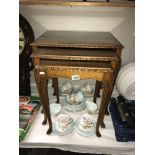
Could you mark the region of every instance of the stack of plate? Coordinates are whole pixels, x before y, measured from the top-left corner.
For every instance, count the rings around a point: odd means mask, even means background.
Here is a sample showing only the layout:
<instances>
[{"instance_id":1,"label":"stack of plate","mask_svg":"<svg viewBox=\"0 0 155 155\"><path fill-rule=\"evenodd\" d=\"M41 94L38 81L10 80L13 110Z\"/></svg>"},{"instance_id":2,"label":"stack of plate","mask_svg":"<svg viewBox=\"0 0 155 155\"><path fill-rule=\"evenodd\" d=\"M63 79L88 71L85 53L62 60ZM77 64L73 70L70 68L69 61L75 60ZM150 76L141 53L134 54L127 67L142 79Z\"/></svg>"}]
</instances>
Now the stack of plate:
<instances>
[{"instance_id":1,"label":"stack of plate","mask_svg":"<svg viewBox=\"0 0 155 155\"><path fill-rule=\"evenodd\" d=\"M118 91L125 99L130 100L135 100L135 63L128 63L130 64L123 65L120 70L117 77L116 82L116 86Z\"/></svg>"},{"instance_id":2,"label":"stack of plate","mask_svg":"<svg viewBox=\"0 0 155 155\"><path fill-rule=\"evenodd\" d=\"M85 101L82 102L78 105L72 105L67 102L66 101L63 105L65 110L69 111L70 112L76 112L84 110L86 107Z\"/></svg>"}]
</instances>

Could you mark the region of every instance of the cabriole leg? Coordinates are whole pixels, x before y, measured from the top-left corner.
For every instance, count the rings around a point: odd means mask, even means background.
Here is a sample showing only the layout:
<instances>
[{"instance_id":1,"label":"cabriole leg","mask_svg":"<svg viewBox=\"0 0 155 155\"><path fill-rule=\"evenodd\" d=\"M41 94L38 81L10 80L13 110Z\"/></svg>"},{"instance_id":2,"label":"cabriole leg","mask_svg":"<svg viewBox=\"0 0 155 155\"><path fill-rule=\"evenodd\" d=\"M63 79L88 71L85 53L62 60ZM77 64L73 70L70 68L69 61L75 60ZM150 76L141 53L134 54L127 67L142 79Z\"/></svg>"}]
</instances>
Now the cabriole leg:
<instances>
[{"instance_id":1,"label":"cabriole leg","mask_svg":"<svg viewBox=\"0 0 155 155\"><path fill-rule=\"evenodd\" d=\"M38 74L39 76L38 71L36 68L34 71L34 75L37 87L39 95L39 97L41 92L39 90L39 78ZM44 112L43 102L44 102L42 98L40 96L40 100L42 107L41 113L45 114L44 115L44 119L42 123L44 125L48 124L47 123L47 117L45 113Z\"/></svg>"},{"instance_id":2,"label":"cabriole leg","mask_svg":"<svg viewBox=\"0 0 155 155\"><path fill-rule=\"evenodd\" d=\"M37 71L38 79L38 89L41 101L42 104L45 117L45 118L43 122L44 125L47 121L48 120L49 125L49 129L47 130L47 134L50 134L52 131L52 122L50 113L49 102L48 96L47 85L47 81L45 77L45 72L41 71L42 72Z\"/></svg>"}]
</instances>

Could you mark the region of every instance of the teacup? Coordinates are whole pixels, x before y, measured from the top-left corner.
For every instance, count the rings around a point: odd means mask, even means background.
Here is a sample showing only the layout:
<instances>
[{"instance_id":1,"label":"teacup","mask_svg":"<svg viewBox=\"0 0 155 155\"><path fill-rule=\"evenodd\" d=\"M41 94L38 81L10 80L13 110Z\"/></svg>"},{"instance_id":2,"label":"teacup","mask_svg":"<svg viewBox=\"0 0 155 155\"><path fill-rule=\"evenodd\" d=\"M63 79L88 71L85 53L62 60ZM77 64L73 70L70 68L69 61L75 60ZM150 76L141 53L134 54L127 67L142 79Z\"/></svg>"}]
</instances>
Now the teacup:
<instances>
[{"instance_id":1,"label":"teacup","mask_svg":"<svg viewBox=\"0 0 155 155\"><path fill-rule=\"evenodd\" d=\"M64 91L68 91L72 89L72 87L70 83L66 81L66 83L65 81L62 87Z\"/></svg>"},{"instance_id":2,"label":"teacup","mask_svg":"<svg viewBox=\"0 0 155 155\"><path fill-rule=\"evenodd\" d=\"M89 128L94 126L94 122L93 121L89 115L90 114L84 114L81 118L79 124L84 128Z\"/></svg>"},{"instance_id":3,"label":"teacup","mask_svg":"<svg viewBox=\"0 0 155 155\"><path fill-rule=\"evenodd\" d=\"M89 101L85 101L87 106L87 110L89 114L96 114L97 112L97 105L93 102Z\"/></svg>"},{"instance_id":4,"label":"teacup","mask_svg":"<svg viewBox=\"0 0 155 155\"><path fill-rule=\"evenodd\" d=\"M73 122L73 118L70 117L70 116L63 114L59 114L59 116L57 118L58 124L60 128L67 128L67 126Z\"/></svg>"},{"instance_id":5,"label":"teacup","mask_svg":"<svg viewBox=\"0 0 155 155\"><path fill-rule=\"evenodd\" d=\"M84 99L83 96L82 92L78 91L79 92L74 92L67 96L66 99L68 103L76 105L81 103L83 100Z\"/></svg>"},{"instance_id":6,"label":"teacup","mask_svg":"<svg viewBox=\"0 0 155 155\"><path fill-rule=\"evenodd\" d=\"M78 91L79 92L75 93L74 97L75 103L77 103L78 104L82 102L84 98L83 99L83 95L82 92Z\"/></svg>"},{"instance_id":7,"label":"teacup","mask_svg":"<svg viewBox=\"0 0 155 155\"><path fill-rule=\"evenodd\" d=\"M71 104L74 104L74 93L70 93L72 94L66 96L67 98L67 102Z\"/></svg>"},{"instance_id":8,"label":"teacup","mask_svg":"<svg viewBox=\"0 0 155 155\"><path fill-rule=\"evenodd\" d=\"M91 94L92 90L91 85L90 87L89 83L85 83L81 88L81 91L85 94Z\"/></svg>"},{"instance_id":9,"label":"teacup","mask_svg":"<svg viewBox=\"0 0 155 155\"><path fill-rule=\"evenodd\" d=\"M61 105L56 103L52 103L51 105L50 103L50 109L51 115L55 116L59 114L61 110Z\"/></svg>"}]
</instances>

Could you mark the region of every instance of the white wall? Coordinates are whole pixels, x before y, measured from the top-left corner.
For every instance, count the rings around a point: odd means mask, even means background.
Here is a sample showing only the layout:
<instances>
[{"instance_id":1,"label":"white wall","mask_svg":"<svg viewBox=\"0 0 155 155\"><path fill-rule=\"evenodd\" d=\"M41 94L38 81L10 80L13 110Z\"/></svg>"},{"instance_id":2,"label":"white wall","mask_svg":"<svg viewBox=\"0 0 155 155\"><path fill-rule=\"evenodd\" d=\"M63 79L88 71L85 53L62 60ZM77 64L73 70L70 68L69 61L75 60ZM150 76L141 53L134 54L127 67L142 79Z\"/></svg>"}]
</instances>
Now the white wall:
<instances>
[{"instance_id":1,"label":"white wall","mask_svg":"<svg viewBox=\"0 0 155 155\"><path fill-rule=\"evenodd\" d=\"M134 58L134 36L135 28L134 30L135 25L134 20L134 8L122 8L100 7L82 7L73 6L75 7L66 6L20 6L20 12L30 23L34 31L36 39L38 37L47 30L72 30L79 31L77 30L90 31L107 31L112 32L115 37L123 44L125 48L123 49L122 56L122 63L132 60L133 62Z\"/></svg>"},{"instance_id":2,"label":"white wall","mask_svg":"<svg viewBox=\"0 0 155 155\"><path fill-rule=\"evenodd\" d=\"M128 62L129 61L133 62L135 59L134 47L135 21L135 13L134 8L122 8L100 7L88 7L72 6L74 7L66 6L20 6L20 13L28 20L31 25L33 29L35 34L35 38L37 38L43 33L47 30L70 30L80 31L78 30L85 31L108 31L112 33L123 45L125 47L122 52L122 63ZM31 78L32 82L34 80L33 75Z\"/></svg>"}]
</instances>

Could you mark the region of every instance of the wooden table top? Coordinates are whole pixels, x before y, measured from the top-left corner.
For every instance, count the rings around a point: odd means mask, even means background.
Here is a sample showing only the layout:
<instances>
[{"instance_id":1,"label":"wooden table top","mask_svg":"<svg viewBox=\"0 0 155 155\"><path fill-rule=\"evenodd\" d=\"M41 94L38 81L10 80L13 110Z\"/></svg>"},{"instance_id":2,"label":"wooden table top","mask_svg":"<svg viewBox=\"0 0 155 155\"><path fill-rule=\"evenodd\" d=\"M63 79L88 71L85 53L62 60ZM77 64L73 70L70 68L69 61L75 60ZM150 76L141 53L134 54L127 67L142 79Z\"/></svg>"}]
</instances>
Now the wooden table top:
<instances>
[{"instance_id":1,"label":"wooden table top","mask_svg":"<svg viewBox=\"0 0 155 155\"><path fill-rule=\"evenodd\" d=\"M41 67L42 66L43 68L52 66L54 67L58 67L65 66L69 68L70 67L75 67L82 68L80 67L85 68L83 67L90 68L99 68L103 69L101 68L107 69L111 69L111 64L107 62L94 62L96 63L88 61L83 61L85 62L81 61L80 62L78 61L69 61L69 64L68 61L54 60L56 61L45 60L41 60L40 63L40 65L37 65Z\"/></svg>"},{"instance_id":2,"label":"wooden table top","mask_svg":"<svg viewBox=\"0 0 155 155\"><path fill-rule=\"evenodd\" d=\"M51 47L62 47L85 48L121 48L122 50L123 46L110 32L95 32L77 31L47 31L32 43L31 44L32 46Z\"/></svg>"},{"instance_id":3,"label":"wooden table top","mask_svg":"<svg viewBox=\"0 0 155 155\"><path fill-rule=\"evenodd\" d=\"M87 60L92 61L90 60L99 61L109 61L118 60L117 56L115 51L111 49L107 49L103 50L104 49L89 49L69 48L38 48L32 55L32 57L36 57L44 59L50 59L57 60L55 59L68 60Z\"/></svg>"}]
</instances>

